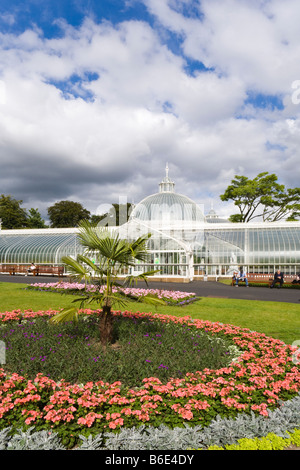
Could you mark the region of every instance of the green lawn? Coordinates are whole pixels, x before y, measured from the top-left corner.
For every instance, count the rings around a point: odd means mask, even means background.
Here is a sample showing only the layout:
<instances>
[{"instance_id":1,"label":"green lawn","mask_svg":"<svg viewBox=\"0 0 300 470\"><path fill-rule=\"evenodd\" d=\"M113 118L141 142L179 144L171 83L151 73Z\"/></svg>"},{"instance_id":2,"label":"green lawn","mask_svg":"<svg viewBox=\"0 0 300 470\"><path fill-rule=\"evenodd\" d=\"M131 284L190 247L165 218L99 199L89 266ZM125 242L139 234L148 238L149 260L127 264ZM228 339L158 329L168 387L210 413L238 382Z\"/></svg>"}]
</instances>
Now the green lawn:
<instances>
[{"instance_id":1,"label":"green lawn","mask_svg":"<svg viewBox=\"0 0 300 470\"><path fill-rule=\"evenodd\" d=\"M300 312L299 305L290 303L225 299L205 297L194 303L181 307L161 306L154 310L153 307L143 303L138 304L132 302L128 304L127 310L144 312L155 311L161 314L166 314L182 316L189 315L194 318L225 323L248 328L255 331L264 333L269 336L280 339L288 344L292 344L295 340L300 340ZM75 296L57 294L53 293L25 290L26 284L4 283L0 283L0 310L1 312L19 309L23 310L27 309L38 310L59 309L70 305Z\"/></svg>"}]
</instances>

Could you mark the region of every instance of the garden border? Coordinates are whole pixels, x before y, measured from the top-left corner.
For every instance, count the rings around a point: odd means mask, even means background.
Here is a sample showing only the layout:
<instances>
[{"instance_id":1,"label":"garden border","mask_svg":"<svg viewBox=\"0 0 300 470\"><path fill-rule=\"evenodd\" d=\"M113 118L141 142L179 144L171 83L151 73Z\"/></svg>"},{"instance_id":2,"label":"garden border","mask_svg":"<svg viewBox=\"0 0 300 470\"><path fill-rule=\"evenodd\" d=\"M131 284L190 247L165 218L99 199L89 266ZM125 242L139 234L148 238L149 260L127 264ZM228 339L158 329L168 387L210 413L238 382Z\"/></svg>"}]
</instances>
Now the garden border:
<instances>
[{"instance_id":1,"label":"garden border","mask_svg":"<svg viewBox=\"0 0 300 470\"><path fill-rule=\"evenodd\" d=\"M143 297L152 296L156 297L165 301L166 305L175 306L182 306L196 301L201 298L193 292L185 292L165 289L141 288L136 288L128 287L126 288L120 287L120 290L137 298L143 299ZM97 290L97 286L91 284L86 286L83 283L58 281L54 283L39 283L29 284L26 288L26 290L31 290L45 292L49 292L74 295L83 295L87 292L93 292ZM114 287L112 291L118 292L118 288ZM106 287L102 286L102 290Z\"/></svg>"}]
</instances>

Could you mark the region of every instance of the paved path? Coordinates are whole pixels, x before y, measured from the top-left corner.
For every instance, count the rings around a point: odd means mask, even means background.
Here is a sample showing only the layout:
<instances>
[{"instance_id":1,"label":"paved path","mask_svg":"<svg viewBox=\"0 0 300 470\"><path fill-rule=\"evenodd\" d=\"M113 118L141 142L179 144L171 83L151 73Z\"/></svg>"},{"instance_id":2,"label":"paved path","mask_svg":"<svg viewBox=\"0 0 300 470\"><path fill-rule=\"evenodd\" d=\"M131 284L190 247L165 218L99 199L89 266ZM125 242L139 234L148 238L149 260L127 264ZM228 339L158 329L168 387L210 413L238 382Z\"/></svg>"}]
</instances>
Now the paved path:
<instances>
[{"instance_id":1,"label":"paved path","mask_svg":"<svg viewBox=\"0 0 300 470\"><path fill-rule=\"evenodd\" d=\"M178 290L188 292L195 292L198 296L205 297L236 299L256 300L297 303L300 303L300 289L277 288L271 289L267 287L251 287L239 286L238 288L218 282L210 281L205 282L203 281L192 281L194 282L181 284L173 283L154 282L149 283L149 287L171 290Z\"/></svg>"},{"instance_id":2,"label":"paved path","mask_svg":"<svg viewBox=\"0 0 300 470\"><path fill-rule=\"evenodd\" d=\"M267 287L251 287L247 288L242 285L237 288L223 284L219 282L209 281L195 281L188 283L171 283L155 281L150 281L148 284L150 288L189 292L194 292L201 297L206 297L236 299L257 300L283 302L298 303L300 304L300 289L285 288L277 289L278 288L271 289ZM56 282L62 279L54 276L44 276L34 277L30 276L26 277L21 275L17 276L0 275L0 282L4 282L25 283L29 284L37 282ZM138 287L146 287L146 283L138 283Z\"/></svg>"}]
</instances>

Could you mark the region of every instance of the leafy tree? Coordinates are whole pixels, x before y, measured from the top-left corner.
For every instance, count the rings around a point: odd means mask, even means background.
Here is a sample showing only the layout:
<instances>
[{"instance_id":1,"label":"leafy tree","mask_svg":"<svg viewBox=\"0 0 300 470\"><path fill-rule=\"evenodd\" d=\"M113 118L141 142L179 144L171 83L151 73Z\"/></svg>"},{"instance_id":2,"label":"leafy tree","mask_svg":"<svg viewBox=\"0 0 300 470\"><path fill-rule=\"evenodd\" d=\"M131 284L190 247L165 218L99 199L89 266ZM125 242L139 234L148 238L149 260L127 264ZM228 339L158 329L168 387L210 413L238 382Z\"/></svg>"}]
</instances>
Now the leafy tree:
<instances>
[{"instance_id":1,"label":"leafy tree","mask_svg":"<svg viewBox=\"0 0 300 470\"><path fill-rule=\"evenodd\" d=\"M90 219L92 223L101 223L102 226L120 226L128 221L131 210L132 204L128 203L124 204L114 203L111 208L107 213L98 216L93 214Z\"/></svg>"},{"instance_id":2,"label":"leafy tree","mask_svg":"<svg viewBox=\"0 0 300 470\"><path fill-rule=\"evenodd\" d=\"M248 222L254 218L261 217L263 221L277 221L282 219L286 219L290 221L297 220L300 214L300 188L286 189L284 185L278 183L277 175L264 172L259 174L252 180L244 176L235 176L231 183L220 197L222 201L227 201L232 200L239 210L239 214L234 214L229 217L232 222Z\"/></svg>"},{"instance_id":3,"label":"leafy tree","mask_svg":"<svg viewBox=\"0 0 300 470\"><path fill-rule=\"evenodd\" d=\"M31 208L30 210L29 208L29 215L27 219L27 227L30 228L46 228L45 221L41 218L41 214L39 213L38 209Z\"/></svg>"},{"instance_id":4,"label":"leafy tree","mask_svg":"<svg viewBox=\"0 0 300 470\"><path fill-rule=\"evenodd\" d=\"M51 206L47 209L49 218L50 219L51 227L61 228L70 227L76 227L81 220L88 219L90 216L90 212L84 208L80 203L66 200L58 202Z\"/></svg>"},{"instance_id":5,"label":"leafy tree","mask_svg":"<svg viewBox=\"0 0 300 470\"><path fill-rule=\"evenodd\" d=\"M107 215L107 214L98 215L94 214L92 214L90 218L90 221L92 225L96 225L104 219Z\"/></svg>"},{"instance_id":6,"label":"leafy tree","mask_svg":"<svg viewBox=\"0 0 300 470\"><path fill-rule=\"evenodd\" d=\"M147 277L157 271L151 271L135 276L129 274L121 285L118 280L123 267L135 266L135 260L146 261L148 256L146 244L150 234L143 236L132 242L120 238L118 234L110 233L107 228L94 226L87 221L80 223L78 238L80 243L85 249L85 255L78 255L76 261L71 257L61 258L67 268L69 276L78 281L84 280L86 285L90 283L99 287L103 287L103 291L90 292L85 289L85 296L73 301L79 303L79 307L71 307L63 310L52 318L51 322L57 323L65 321L78 320L78 311L92 303L98 303L102 309L99 318L100 341L104 346L112 340L113 317L111 309L114 305L125 306L129 298L140 302L140 299L125 293L122 288L131 285L135 281L141 279L147 282ZM164 302L151 296L146 296L146 302L164 304Z\"/></svg>"},{"instance_id":7,"label":"leafy tree","mask_svg":"<svg viewBox=\"0 0 300 470\"><path fill-rule=\"evenodd\" d=\"M7 195L2 194L0 198L0 217L2 220L2 228L7 229L15 229L22 228L26 227L27 223L27 214L26 209L22 208L21 205L23 201L14 199L11 195L5 196Z\"/></svg>"},{"instance_id":8,"label":"leafy tree","mask_svg":"<svg viewBox=\"0 0 300 470\"><path fill-rule=\"evenodd\" d=\"M114 219L115 217L116 223L116 225L119 226L127 222L128 221L131 210L131 203L123 204L119 204L114 203L116 204L112 204L112 208L109 212Z\"/></svg>"}]
</instances>

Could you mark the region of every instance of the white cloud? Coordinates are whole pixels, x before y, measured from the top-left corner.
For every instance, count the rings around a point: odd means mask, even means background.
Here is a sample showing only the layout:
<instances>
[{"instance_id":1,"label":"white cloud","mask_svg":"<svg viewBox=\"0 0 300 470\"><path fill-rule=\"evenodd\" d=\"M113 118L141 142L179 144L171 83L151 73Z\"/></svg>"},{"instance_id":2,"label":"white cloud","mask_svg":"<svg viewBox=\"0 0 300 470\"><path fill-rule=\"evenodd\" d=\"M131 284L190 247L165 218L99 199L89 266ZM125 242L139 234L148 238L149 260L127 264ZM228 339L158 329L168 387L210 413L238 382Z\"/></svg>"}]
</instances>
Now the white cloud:
<instances>
[{"instance_id":1,"label":"white cloud","mask_svg":"<svg viewBox=\"0 0 300 470\"><path fill-rule=\"evenodd\" d=\"M15 22L15 18L13 14L0 14L0 21L4 23L4 24L13 25Z\"/></svg>"},{"instance_id":2,"label":"white cloud","mask_svg":"<svg viewBox=\"0 0 300 470\"><path fill-rule=\"evenodd\" d=\"M271 1L263 9L259 8L261 2L203 0L201 6L203 17L187 17L171 8L179 2L144 0L161 25L180 35L185 56L175 55L163 40L159 30L142 21L127 21L114 26L107 22L97 23L88 18L78 29L60 21L63 34L59 38L47 39L37 27L20 34L1 34L0 59L0 78L5 97L0 106L0 126L1 192L12 194L34 207L45 208L57 200L74 198L93 211L101 203L116 202L117 194L126 195L135 202L156 191L167 161L178 191L205 203L208 211L212 197L217 200L236 173L254 177L260 170L279 173L286 184L297 185L294 169L298 156L300 128L298 119L299 109L292 102L292 81L300 78L294 58L298 52L298 32L295 18L289 31L288 16L279 1ZM250 87L267 94L282 93L285 106L284 110L258 109L251 104L244 105ZM186 68L188 57L204 62L211 70L188 73ZM296 14L300 11L299 5L289 0ZM293 126L287 124L292 116Z\"/></svg>"},{"instance_id":3,"label":"white cloud","mask_svg":"<svg viewBox=\"0 0 300 470\"><path fill-rule=\"evenodd\" d=\"M232 76L243 81L245 88L256 88L266 93L287 92L292 82L299 74L298 60L300 48L299 36L300 4L294 0L288 0L284 2L277 0L271 0L267 2L242 0L203 0L198 4L202 17L187 17L171 6L183 3L164 0L143 0L150 10L165 27L180 35L184 53L195 60L203 62L206 67L215 69L220 73ZM184 3L195 3L190 0Z\"/></svg>"}]
</instances>

